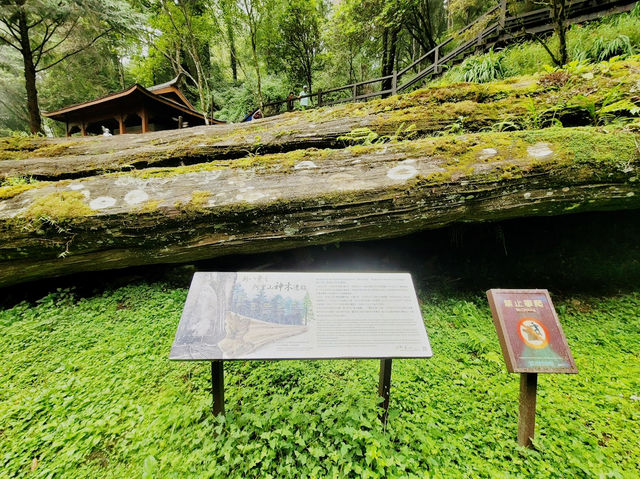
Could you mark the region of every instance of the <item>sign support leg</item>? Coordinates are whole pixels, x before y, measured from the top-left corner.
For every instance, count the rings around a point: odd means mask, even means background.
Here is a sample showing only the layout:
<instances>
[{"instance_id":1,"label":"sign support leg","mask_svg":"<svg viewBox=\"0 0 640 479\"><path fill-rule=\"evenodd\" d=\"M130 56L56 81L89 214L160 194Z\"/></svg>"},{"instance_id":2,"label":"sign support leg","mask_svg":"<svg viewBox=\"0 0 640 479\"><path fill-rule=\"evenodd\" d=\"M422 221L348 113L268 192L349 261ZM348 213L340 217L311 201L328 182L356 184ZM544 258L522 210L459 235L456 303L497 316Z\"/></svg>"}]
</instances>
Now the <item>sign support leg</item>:
<instances>
[{"instance_id":1,"label":"sign support leg","mask_svg":"<svg viewBox=\"0 0 640 479\"><path fill-rule=\"evenodd\" d=\"M378 392L382 399L380 405L383 409L379 416L382 423L386 425L388 417L388 413L390 398L391 375L392 365L392 359L381 359L380 362L379 385Z\"/></svg>"},{"instance_id":2,"label":"sign support leg","mask_svg":"<svg viewBox=\"0 0 640 479\"><path fill-rule=\"evenodd\" d=\"M224 396L224 368L222 360L211 361L212 396L213 401L212 408L213 415L225 415Z\"/></svg>"},{"instance_id":3,"label":"sign support leg","mask_svg":"<svg viewBox=\"0 0 640 479\"><path fill-rule=\"evenodd\" d=\"M530 448L532 447L532 439L534 438L535 428L536 401L537 383L537 373L521 373L520 378L520 398L519 411L518 434L518 445Z\"/></svg>"}]
</instances>

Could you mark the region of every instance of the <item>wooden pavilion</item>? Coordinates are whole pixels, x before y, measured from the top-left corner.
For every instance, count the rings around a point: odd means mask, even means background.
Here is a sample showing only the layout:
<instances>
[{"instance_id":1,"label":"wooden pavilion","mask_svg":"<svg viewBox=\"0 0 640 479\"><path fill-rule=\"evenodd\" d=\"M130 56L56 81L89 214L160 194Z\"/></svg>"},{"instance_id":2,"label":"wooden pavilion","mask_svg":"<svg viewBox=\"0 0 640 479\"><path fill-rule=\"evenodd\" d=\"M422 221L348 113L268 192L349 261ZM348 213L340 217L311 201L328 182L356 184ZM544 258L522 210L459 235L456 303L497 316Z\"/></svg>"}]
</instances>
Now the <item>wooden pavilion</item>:
<instances>
[{"instance_id":1,"label":"wooden pavilion","mask_svg":"<svg viewBox=\"0 0 640 479\"><path fill-rule=\"evenodd\" d=\"M183 75L179 75L171 81L147 88L136 84L125 90L94 100L69 106L43 115L66 124L66 136L79 132L84 136L92 134L103 134L103 127L113 134L140 133L173 129L189 126L206 125L205 116L195 109L180 90L179 84ZM209 118L209 124L219 124L224 122Z\"/></svg>"}]
</instances>

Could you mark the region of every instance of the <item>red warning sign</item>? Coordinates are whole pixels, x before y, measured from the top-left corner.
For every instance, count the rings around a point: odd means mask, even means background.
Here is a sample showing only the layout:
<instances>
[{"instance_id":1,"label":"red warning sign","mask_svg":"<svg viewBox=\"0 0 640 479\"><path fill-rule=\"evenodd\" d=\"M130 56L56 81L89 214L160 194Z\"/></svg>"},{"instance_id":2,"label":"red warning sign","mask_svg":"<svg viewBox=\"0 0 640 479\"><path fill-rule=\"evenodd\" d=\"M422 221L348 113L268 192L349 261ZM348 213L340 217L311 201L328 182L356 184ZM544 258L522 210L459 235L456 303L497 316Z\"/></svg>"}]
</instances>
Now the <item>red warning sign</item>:
<instances>
[{"instance_id":1,"label":"red warning sign","mask_svg":"<svg viewBox=\"0 0 640 479\"><path fill-rule=\"evenodd\" d=\"M577 369L566 339L547 290L513 290L491 289L487 294L508 372L570 373L577 373Z\"/></svg>"}]
</instances>

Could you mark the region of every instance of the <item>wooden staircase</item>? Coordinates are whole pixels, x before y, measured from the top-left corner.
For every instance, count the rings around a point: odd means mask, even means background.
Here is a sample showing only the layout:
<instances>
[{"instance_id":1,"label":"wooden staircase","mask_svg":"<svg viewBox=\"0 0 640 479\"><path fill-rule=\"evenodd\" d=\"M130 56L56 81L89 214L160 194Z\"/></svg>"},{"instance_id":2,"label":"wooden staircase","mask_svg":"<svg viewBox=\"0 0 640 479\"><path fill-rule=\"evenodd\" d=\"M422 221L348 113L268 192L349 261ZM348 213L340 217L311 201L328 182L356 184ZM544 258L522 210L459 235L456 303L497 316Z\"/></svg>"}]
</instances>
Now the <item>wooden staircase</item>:
<instances>
[{"instance_id":1,"label":"wooden staircase","mask_svg":"<svg viewBox=\"0 0 640 479\"><path fill-rule=\"evenodd\" d=\"M390 75L313 93L308 95L315 107L366 100L377 97L382 97L408 91L418 87L427 80L442 73L444 69L462 61L468 55L485 51L497 45L505 45L533 35L542 35L553 31L554 27L550 8L543 8L515 16L508 16L505 0L501 0L499 4L465 27L449 37L434 48L406 67ZM620 0L577 0L570 3L567 18L568 25L593 20L613 14L631 11L638 1ZM267 116L273 116L286 111L287 100L279 100L265 104L263 110ZM480 32L476 34L470 39L457 43L473 27L480 28Z\"/></svg>"}]
</instances>

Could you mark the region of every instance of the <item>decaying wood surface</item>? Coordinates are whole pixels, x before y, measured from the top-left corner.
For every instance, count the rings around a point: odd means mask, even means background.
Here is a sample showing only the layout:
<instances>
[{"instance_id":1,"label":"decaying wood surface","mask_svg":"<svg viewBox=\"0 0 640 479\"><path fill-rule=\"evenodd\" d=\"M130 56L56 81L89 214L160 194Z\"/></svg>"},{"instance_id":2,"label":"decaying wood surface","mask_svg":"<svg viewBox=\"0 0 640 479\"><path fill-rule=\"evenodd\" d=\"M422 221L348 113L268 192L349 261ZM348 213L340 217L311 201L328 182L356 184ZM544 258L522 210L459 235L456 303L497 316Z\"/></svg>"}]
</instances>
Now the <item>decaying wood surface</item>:
<instances>
[{"instance_id":1,"label":"decaying wood surface","mask_svg":"<svg viewBox=\"0 0 640 479\"><path fill-rule=\"evenodd\" d=\"M72 149L64 140L40 140L36 149L31 142L4 152L10 158L0 161L0 172L7 177L34 175L51 180L27 184L13 179L0 188L0 286L84 271L94 271L148 264L185 262L231 254L275 251L299 246L394 237L458 222L494 221L508 218L565 214L590 211L640 208L640 135L634 127L596 127L550 128L532 131L468 133L409 139L400 135L368 135L357 145L331 144L332 148L309 148L317 138L337 137L363 126L332 117L336 110L286 116L287 121L296 120L297 133L277 135L277 118L246 126L207 127L142 136L76 139ZM280 142L285 153L242 155L242 145L256 143L255 134L266 135L269 144ZM221 140L233 154L217 160ZM141 162L131 171L121 171L134 155ZM386 108L384 101L410 102L410 97L385 100L372 108ZM380 123L384 113L378 112L352 118L377 118ZM452 94L436 90L423 91L422 96ZM49 159L32 154L49 150ZM504 84L517 90L524 82ZM342 125L331 131L327 124ZM564 95L564 90L544 90ZM188 147L190 161L183 161ZM463 84L457 92L472 88Z\"/></svg>"},{"instance_id":2,"label":"decaying wood surface","mask_svg":"<svg viewBox=\"0 0 640 479\"><path fill-rule=\"evenodd\" d=\"M524 77L486 84L462 84L420 90L410 94L370 102L345 105L300 113L290 113L249 123L220 125L159 132L142 135L62 139L0 139L0 178L23 177L27 176L43 180L52 180L85 177L108 172L197 163L204 161L237 159L242 157L307 148L342 148L369 135L373 138L405 139L427 134L462 131L471 132L511 129L537 129L561 120L565 125L578 126L590 123L589 103L599 104L614 88L620 98L640 98L640 62L627 61L614 64L606 73L573 75L560 72L544 76Z\"/></svg>"}]
</instances>

